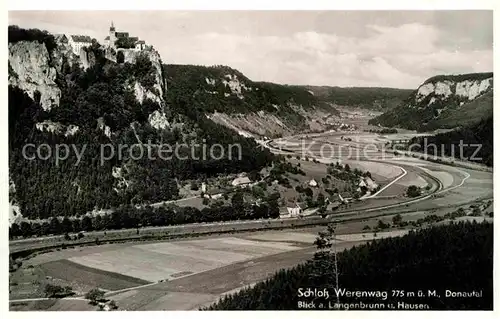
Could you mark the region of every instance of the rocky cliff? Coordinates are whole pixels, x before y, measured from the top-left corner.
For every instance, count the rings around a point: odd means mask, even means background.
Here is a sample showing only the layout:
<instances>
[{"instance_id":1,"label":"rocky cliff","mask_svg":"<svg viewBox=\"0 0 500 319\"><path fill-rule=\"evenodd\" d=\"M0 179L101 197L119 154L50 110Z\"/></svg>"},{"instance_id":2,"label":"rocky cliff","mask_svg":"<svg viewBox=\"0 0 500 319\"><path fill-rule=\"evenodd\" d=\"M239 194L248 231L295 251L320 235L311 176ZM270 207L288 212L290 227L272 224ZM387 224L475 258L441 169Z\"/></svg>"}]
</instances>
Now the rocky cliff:
<instances>
[{"instance_id":1,"label":"rocky cliff","mask_svg":"<svg viewBox=\"0 0 500 319\"><path fill-rule=\"evenodd\" d=\"M164 100L163 93L165 89L165 81L163 76L162 63L159 53L155 49L139 51L132 49L117 49L117 56L123 54L123 62L128 63L135 64L140 57L148 59L151 62L154 69L154 83L151 88L145 88L139 81L135 81L133 85L137 100L142 104L145 98L149 98L158 103L164 105L165 101Z\"/></svg>"},{"instance_id":2,"label":"rocky cliff","mask_svg":"<svg viewBox=\"0 0 500 319\"><path fill-rule=\"evenodd\" d=\"M141 51L129 49L109 50L95 42L75 55L69 46L45 31L33 29L28 30L9 26L9 175L16 192L10 192L12 219L17 216L34 220L58 216L81 216L95 210L116 208L125 205L145 204L176 199L179 195L178 185L189 181L226 174L259 171L273 161L274 157L268 150L260 149L254 140L242 137L228 128L206 118L202 112L191 112L190 107L202 109L206 106L204 99L208 94L196 94L201 88L197 82L192 90L179 90L174 94L167 94L164 68L159 54L152 47ZM247 103L246 89L238 85L242 77L224 77L222 99L214 98L231 106L237 100L252 106L254 111L260 110L256 103ZM241 145L241 158L208 158L202 153L213 145L231 145L235 143ZM44 144L51 150L46 159L28 157L22 152L27 142L36 146ZM56 151L61 145L72 146L63 159L56 157ZM165 143L177 151L167 160L159 154L165 155ZM195 145L207 145L193 150L181 148L178 153L175 145ZM139 152L146 146L142 143L147 144L147 154Z\"/></svg>"},{"instance_id":3,"label":"rocky cliff","mask_svg":"<svg viewBox=\"0 0 500 319\"><path fill-rule=\"evenodd\" d=\"M59 106L63 87L68 76L68 69L80 68L84 71L94 66L100 54L95 51L82 48L79 55L74 54L69 44L54 40L55 44L49 51L47 43L40 41L20 41L13 43L9 43L9 75L8 80L9 85L19 88L25 92L34 100L38 100L44 110L48 111ZM122 63L136 64L137 60L150 61L153 73L149 74L146 84L138 77L129 77L127 85L134 93L137 100L141 105L147 98L159 105L158 109L149 114L149 122L155 129L162 129L168 127L168 122L164 115L165 101L164 97L165 85L161 59L159 53L153 49L139 51L132 49L119 49L114 57L104 53L105 58L111 63L117 63L116 54L122 55ZM36 124L36 129L61 134L75 134L78 130L77 126L71 125L66 128L63 124L51 120Z\"/></svg>"},{"instance_id":4,"label":"rocky cliff","mask_svg":"<svg viewBox=\"0 0 500 319\"><path fill-rule=\"evenodd\" d=\"M477 73L471 74L433 77L427 80L412 93L409 98L397 107L371 120L370 124L378 124L384 126L396 126L410 129L425 130L433 130L441 128L453 128L461 126L470 125L490 116L493 110L493 73Z\"/></svg>"},{"instance_id":5,"label":"rocky cliff","mask_svg":"<svg viewBox=\"0 0 500 319\"><path fill-rule=\"evenodd\" d=\"M61 91L56 83L57 72L55 67L51 62L51 57L44 43L40 43L35 41L21 41L14 43L9 43L9 72L8 83L14 87L18 87L27 93L33 99L39 98L40 104L44 110L49 110L53 107L58 106L61 95ZM39 97L34 96L39 93Z\"/></svg>"}]
</instances>

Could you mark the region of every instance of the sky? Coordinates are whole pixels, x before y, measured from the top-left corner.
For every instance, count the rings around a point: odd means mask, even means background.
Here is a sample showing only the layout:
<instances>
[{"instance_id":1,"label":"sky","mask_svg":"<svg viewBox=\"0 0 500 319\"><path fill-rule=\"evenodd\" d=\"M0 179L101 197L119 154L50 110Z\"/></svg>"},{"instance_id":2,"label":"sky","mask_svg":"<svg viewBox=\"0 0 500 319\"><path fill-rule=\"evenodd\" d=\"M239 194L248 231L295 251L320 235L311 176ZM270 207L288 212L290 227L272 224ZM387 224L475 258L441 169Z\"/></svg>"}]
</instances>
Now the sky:
<instances>
[{"instance_id":1,"label":"sky","mask_svg":"<svg viewBox=\"0 0 500 319\"><path fill-rule=\"evenodd\" d=\"M112 20L117 31L125 31L144 40L160 52L163 62L169 64L226 65L237 69L253 81L266 81L284 84L342 86L368 86L406 88L414 89L429 77L441 74L457 74L493 71L493 11L9 11L9 23L26 28L39 28L53 33L82 34L96 38L101 44L108 33Z\"/></svg>"}]
</instances>

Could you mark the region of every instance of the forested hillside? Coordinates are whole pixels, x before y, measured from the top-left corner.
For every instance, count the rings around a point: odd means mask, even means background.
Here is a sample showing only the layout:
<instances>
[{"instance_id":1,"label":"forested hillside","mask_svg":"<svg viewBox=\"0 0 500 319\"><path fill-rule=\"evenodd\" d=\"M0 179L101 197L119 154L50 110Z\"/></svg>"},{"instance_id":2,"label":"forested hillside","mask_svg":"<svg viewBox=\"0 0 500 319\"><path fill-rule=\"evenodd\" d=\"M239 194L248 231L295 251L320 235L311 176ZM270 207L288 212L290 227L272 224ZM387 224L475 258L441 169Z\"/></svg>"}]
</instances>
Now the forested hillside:
<instances>
[{"instance_id":1,"label":"forested hillside","mask_svg":"<svg viewBox=\"0 0 500 319\"><path fill-rule=\"evenodd\" d=\"M189 109L182 99L163 101L164 90L162 75L151 60L160 57L155 51L134 52L123 50L128 59L117 64L96 41L84 53L92 61L85 66L75 56L65 56L61 47L44 48L46 43L53 43L53 36L40 30L25 30L14 27L9 28L9 68L9 161L11 189L11 202L17 205L25 218L47 218L53 216L71 216L83 214L94 209L114 207L124 204L148 203L176 198L178 194L177 181L259 169L270 164L274 157L268 151L259 149L253 140L240 136L230 129L212 122L194 108ZM228 145L241 144L241 158L219 157L221 150L205 159L201 156L202 148L179 148L179 156L166 160L158 157L159 145L163 143L172 146L202 143L205 140L207 150L214 144ZM130 151L133 144L147 146L146 151L156 155L154 160ZM69 145L67 159L57 162L54 153L58 145ZM46 144L40 153L44 159L30 159L23 155L23 149L28 144L35 145L28 149L29 157L36 156L36 147ZM118 145L127 145L128 149L118 157ZM75 154L75 150L84 155L80 158ZM109 158L102 162L102 153ZM115 151L115 156L110 156L111 149Z\"/></svg>"},{"instance_id":2,"label":"forested hillside","mask_svg":"<svg viewBox=\"0 0 500 319\"><path fill-rule=\"evenodd\" d=\"M493 310L493 225L485 222L480 224L462 222L413 231L402 237L382 239L338 253L338 287L347 291L372 291L387 292L387 296L339 297L340 304L355 307L356 303L363 303L366 311L371 309L367 305L384 304L379 310L391 310L390 305L394 305L394 310L416 309L406 307L400 303L413 306L422 305L432 310ZM317 311L322 309L318 306L323 302L324 310L329 310L329 304L336 304L334 259L322 240L323 249L319 250L311 261L288 270L281 270L268 280L234 294L229 295L207 309L212 310L299 310L298 301L315 302ZM327 288L330 292L328 300L321 296L299 297L299 287L303 292L308 288L319 291ZM446 290L457 292L481 292L481 297L446 297ZM407 292L416 292L414 297L406 295ZM423 298L416 295L419 291L423 293ZM435 291L436 295L428 294Z\"/></svg>"},{"instance_id":3,"label":"forested hillside","mask_svg":"<svg viewBox=\"0 0 500 319\"><path fill-rule=\"evenodd\" d=\"M369 87L339 87L317 86L305 86L306 89L314 93L315 96L322 101L333 103L335 105L370 109L380 111L385 111L393 108L404 102L413 90L403 89Z\"/></svg>"},{"instance_id":4,"label":"forested hillside","mask_svg":"<svg viewBox=\"0 0 500 319\"><path fill-rule=\"evenodd\" d=\"M451 156L469 160L485 164L489 166L493 166L493 117L489 117L479 123L448 132L438 134L434 136L415 137L410 140L409 145L420 145L420 148L413 147L411 151L417 151L425 153L429 155L446 156ZM462 144L462 154L460 150L460 144ZM436 149L433 145L437 145Z\"/></svg>"},{"instance_id":5,"label":"forested hillside","mask_svg":"<svg viewBox=\"0 0 500 319\"><path fill-rule=\"evenodd\" d=\"M163 66L167 77L168 97L174 105L183 105L187 112L204 113L210 115L214 113L222 113L224 117L220 122L236 130L247 130L258 135L271 135L312 130L311 118L318 117L316 122L321 128L323 117L340 114L328 103L319 99L302 87L282 85L272 83L251 81L240 72L227 66L215 66L173 65L168 64ZM262 130L256 130L260 126L269 126Z\"/></svg>"}]
</instances>

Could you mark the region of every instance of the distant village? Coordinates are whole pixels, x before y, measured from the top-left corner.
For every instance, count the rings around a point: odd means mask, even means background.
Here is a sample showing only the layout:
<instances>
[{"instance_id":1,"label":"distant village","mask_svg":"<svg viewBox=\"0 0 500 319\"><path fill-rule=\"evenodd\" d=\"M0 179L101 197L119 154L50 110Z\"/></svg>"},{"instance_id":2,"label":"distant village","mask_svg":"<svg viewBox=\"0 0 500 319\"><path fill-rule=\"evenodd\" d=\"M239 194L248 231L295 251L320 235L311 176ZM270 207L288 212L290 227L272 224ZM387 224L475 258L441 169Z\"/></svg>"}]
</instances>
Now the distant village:
<instances>
[{"instance_id":1,"label":"distant village","mask_svg":"<svg viewBox=\"0 0 500 319\"><path fill-rule=\"evenodd\" d=\"M113 49L122 48L131 49L139 51L143 50L147 48L145 41L138 38L130 36L129 32L121 32L117 31L112 21L109 31L108 35L104 39L104 45L106 48ZM57 42L62 43L68 44L71 46L72 50L75 55L80 55L82 48L86 47L90 47L92 44L92 37L85 35L76 35L56 34L55 37Z\"/></svg>"}]
</instances>

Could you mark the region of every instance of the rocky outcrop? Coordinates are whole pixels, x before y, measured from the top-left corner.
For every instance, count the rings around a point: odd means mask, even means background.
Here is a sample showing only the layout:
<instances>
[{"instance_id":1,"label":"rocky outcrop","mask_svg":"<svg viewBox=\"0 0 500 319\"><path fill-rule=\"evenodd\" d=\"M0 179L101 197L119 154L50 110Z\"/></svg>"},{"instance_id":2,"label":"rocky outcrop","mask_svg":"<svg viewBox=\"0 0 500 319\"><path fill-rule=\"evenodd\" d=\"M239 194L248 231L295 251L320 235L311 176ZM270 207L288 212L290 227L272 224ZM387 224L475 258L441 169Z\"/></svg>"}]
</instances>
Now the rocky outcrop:
<instances>
[{"instance_id":1,"label":"rocky outcrop","mask_svg":"<svg viewBox=\"0 0 500 319\"><path fill-rule=\"evenodd\" d=\"M61 91L55 82L57 75L56 69L51 62L51 58L45 44L34 41L22 41L14 43L9 43L9 76L8 83L13 86L18 87L26 92L31 98L35 99L38 91L39 92L40 104L44 110L48 110L59 105L61 95Z\"/></svg>"},{"instance_id":2,"label":"rocky outcrop","mask_svg":"<svg viewBox=\"0 0 500 319\"><path fill-rule=\"evenodd\" d=\"M79 127L75 125L68 125L66 126L62 124L57 122L48 121L45 121L37 123L36 124L35 126L37 130L42 131L49 132L57 134L63 134L66 136L71 136L75 134L79 131Z\"/></svg>"},{"instance_id":3,"label":"rocky outcrop","mask_svg":"<svg viewBox=\"0 0 500 319\"><path fill-rule=\"evenodd\" d=\"M135 63L138 57L142 55L148 58L151 62L155 70L155 79L153 87L153 90L145 89L137 80L133 85L137 100L142 103L146 97L164 106L164 98L163 93L166 89L166 85L164 79L162 64L161 59L159 54L156 50L152 49L144 50L141 51L133 49L118 49L117 54L120 52L123 54L125 63Z\"/></svg>"},{"instance_id":4,"label":"rocky outcrop","mask_svg":"<svg viewBox=\"0 0 500 319\"><path fill-rule=\"evenodd\" d=\"M109 139L111 136L111 128L107 125L105 123L103 118L102 117L97 120L97 124L98 122L97 128L102 131L103 131L104 135L108 137Z\"/></svg>"},{"instance_id":5,"label":"rocky outcrop","mask_svg":"<svg viewBox=\"0 0 500 319\"><path fill-rule=\"evenodd\" d=\"M493 89L493 76L485 79L457 81L446 80L426 83L420 86L417 90L415 97L414 102L409 104L410 107L425 107L426 105L421 103L427 99L428 101L427 106L438 102L442 102L451 97L457 97L461 100L471 101L488 91Z\"/></svg>"},{"instance_id":6,"label":"rocky outcrop","mask_svg":"<svg viewBox=\"0 0 500 319\"><path fill-rule=\"evenodd\" d=\"M163 103L163 99L160 94L156 90L155 92L148 90L142 86L140 82L136 81L135 81L133 89L134 89L135 95L137 100L142 104L145 99L150 99L155 102L161 105Z\"/></svg>"},{"instance_id":7,"label":"rocky outcrop","mask_svg":"<svg viewBox=\"0 0 500 319\"><path fill-rule=\"evenodd\" d=\"M228 86L231 91L231 93L236 95L238 98L243 99L245 95L243 95L245 91L251 91L252 89L251 87L247 87L244 83L240 82L236 74L227 74L222 81L224 85Z\"/></svg>"},{"instance_id":8,"label":"rocky outcrop","mask_svg":"<svg viewBox=\"0 0 500 319\"><path fill-rule=\"evenodd\" d=\"M151 126L156 129L165 129L169 127L170 125L164 113L159 111L156 111L149 115L149 116L148 120Z\"/></svg>"},{"instance_id":9,"label":"rocky outcrop","mask_svg":"<svg viewBox=\"0 0 500 319\"><path fill-rule=\"evenodd\" d=\"M80 63L85 71L86 70L89 68L96 64L96 58L93 52L90 52L86 50L83 48L81 48L79 57L80 61Z\"/></svg>"}]
</instances>

